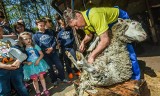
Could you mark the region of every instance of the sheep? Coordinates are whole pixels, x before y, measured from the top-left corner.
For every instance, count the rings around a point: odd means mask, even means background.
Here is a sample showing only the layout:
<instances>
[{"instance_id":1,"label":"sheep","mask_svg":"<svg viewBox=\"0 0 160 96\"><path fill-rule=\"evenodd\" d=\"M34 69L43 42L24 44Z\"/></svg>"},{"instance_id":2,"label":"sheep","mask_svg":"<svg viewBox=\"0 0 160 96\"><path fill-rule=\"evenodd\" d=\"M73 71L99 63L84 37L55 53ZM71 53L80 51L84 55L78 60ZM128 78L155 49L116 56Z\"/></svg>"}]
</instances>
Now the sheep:
<instances>
[{"instance_id":1,"label":"sheep","mask_svg":"<svg viewBox=\"0 0 160 96\"><path fill-rule=\"evenodd\" d=\"M130 42L136 41L140 42L145 40L147 37L147 36L140 23L139 22L128 19L124 20L119 18L117 23L113 25L112 30L111 28L112 31L109 36L111 40L110 44L96 59L93 63L94 64L87 64L87 61L83 54L77 51L77 61L73 60L73 59L72 55L68 52L66 52L68 56L71 60L76 65L78 69L82 69L80 80L80 84L77 90L77 95L79 96L83 96L83 94L84 90L88 90L92 89L91 93L92 92L96 92L98 91L94 90L94 86L108 86L122 82L126 81L130 79L132 75L132 71L131 68L132 68L130 59L129 54L127 50L127 43L132 43ZM100 38L98 36L91 46L87 51L89 51L89 52L93 50L97 44L96 44Z\"/></svg>"}]
</instances>

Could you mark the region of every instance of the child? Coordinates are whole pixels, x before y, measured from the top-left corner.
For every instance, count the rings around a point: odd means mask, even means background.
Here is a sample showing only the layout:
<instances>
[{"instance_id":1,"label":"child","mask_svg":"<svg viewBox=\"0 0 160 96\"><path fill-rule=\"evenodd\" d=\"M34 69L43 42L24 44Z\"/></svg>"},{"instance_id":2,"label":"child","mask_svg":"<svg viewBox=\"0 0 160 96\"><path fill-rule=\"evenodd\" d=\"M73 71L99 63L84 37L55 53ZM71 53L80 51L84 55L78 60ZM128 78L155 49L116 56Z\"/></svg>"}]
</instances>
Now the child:
<instances>
[{"instance_id":1,"label":"child","mask_svg":"<svg viewBox=\"0 0 160 96\"><path fill-rule=\"evenodd\" d=\"M27 62L23 62L25 63L23 67L24 71L24 79L31 79L33 80L33 84L36 92L36 96L40 96L41 94L39 89L38 78L39 77L41 83L43 88L43 93L47 96L51 95L50 94L48 90L46 88L46 84L45 80L44 75L49 68L49 67L46 62L42 59L44 55L43 54L39 46L38 45L34 45L32 42L32 38L31 33L27 32L22 32L24 33L20 33L19 37L19 41L22 41L22 43L25 48L27 55L28 55Z\"/></svg>"},{"instance_id":2,"label":"child","mask_svg":"<svg viewBox=\"0 0 160 96\"><path fill-rule=\"evenodd\" d=\"M46 20L45 29L48 29L54 31L55 30L54 25L54 24L50 18L46 17L44 18L45 22Z\"/></svg>"},{"instance_id":3,"label":"child","mask_svg":"<svg viewBox=\"0 0 160 96\"><path fill-rule=\"evenodd\" d=\"M19 50L14 48L11 48L11 47L16 45L16 43L13 39L9 38L3 38L3 26L0 25L0 54L2 62L1 60L0 65L0 96L11 96L11 92L10 94L11 89L11 85L12 84L16 90L18 94L18 95L23 96L29 96L26 88L24 85L23 80L23 70L21 64L21 62L25 60L28 57ZM13 55L18 55L15 57L20 57L19 59L17 58L17 59L12 61L12 60L6 61L8 60L3 61L4 57L5 59L6 57L11 59L12 58L11 56ZM11 53L12 55L9 54ZM10 85L10 81L11 83ZM11 46L8 46L9 45Z\"/></svg>"},{"instance_id":4,"label":"child","mask_svg":"<svg viewBox=\"0 0 160 96\"><path fill-rule=\"evenodd\" d=\"M37 33L33 35L33 39L35 43L41 47L44 54L44 58L49 65L50 67L49 74L50 72L50 78L52 79L52 83L55 85L57 85L57 78L60 78L61 81L66 82L67 82L66 78L65 80L64 69L59 58L57 53L55 52L56 42L55 38L54 37L52 32L49 32L45 30L45 21L41 19L42 20L36 20L36 24L39 30L40 31L36 32ZM55 65L58 70L58 75L54 73L54 71L52 67L54 66Z\"/></svg>"},{"instance_id":5,"label":"child","mask_svg":"<svg viewBox=\"0 0 160 96\"><path fill-rule=\"evenodd\" d=\"M56 51L58 55L58 57L60 53L60 49L57 41L57 32L55 32L54 28L55 30L54 25L54 24L50 18L46 17L44 19L46 23L45 26L45 30L49 32L52 32L54 37L55 37L57 45L56 46L55 52ZM61 58L60 59L61 61Z\"/></svg>"},{"instance_id":6,"label":"child","mask_svg":"<svg viewBox=\"0 0 160 96\"><path fill-rule=\"evenodd\" d=\"M66 27L64 20L62 19L60 23L59 21L61 28L61 30L59 32L57 37L60 44L61 49L62 51L62 55L61 55L65 63L68 74L69 74L68 76L71 80L73 77L71 65L71 61L70 60L65 53L65 51L69 51L75 59L76 61L76 54L74 48L73 50L74 39L75 41L74 36L72 30L70 27ZM76 68L74 68L74 70L76 73L76 75L80 75L80 73L78 69Z\"/></svg>"},{"instance_id":7,"label":"child","mask_svg":"<svg viewBox=\"0 0 160 96\"><path fill-rule=\"evenodd\" d=\"M13 25L16 36L16 40L17 39L19 34L25 31L30 32L32 35L33 33L33 31L26 28L24 21L20 19L21 20L19 20L15 23ZM31 91L31 89L28 83L31 81L25 81L25 85L28 91Z\"/></svg>"},{"instance_id":8,"label":"child","mask_svg":"<svg viewBox=\"0 0 160 96\"><path fill-rule=\"evenodd\" d=\"M14 30L16 34L17 35L18 35L23 32L25 31L29 32L33 34L34 32L31 30L26 28L25 24L22 22L19 21L13 24Z\"/></svg>"}]
</instances>

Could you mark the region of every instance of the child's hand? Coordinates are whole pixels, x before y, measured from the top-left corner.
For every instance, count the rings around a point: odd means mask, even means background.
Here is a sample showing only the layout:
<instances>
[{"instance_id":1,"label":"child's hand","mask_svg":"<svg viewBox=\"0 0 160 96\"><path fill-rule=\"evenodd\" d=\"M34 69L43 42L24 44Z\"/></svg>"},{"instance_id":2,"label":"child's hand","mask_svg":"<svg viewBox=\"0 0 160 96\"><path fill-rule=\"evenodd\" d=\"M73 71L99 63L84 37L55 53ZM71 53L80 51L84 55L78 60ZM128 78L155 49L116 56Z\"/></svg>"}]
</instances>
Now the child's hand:
<instances>
[{"instance_id":1,"label":"child's hand","mask_svg":"<svg viewBox=\"0 0 160 96\"><path fill-rule=\"evenodd\" d=\"M31 62L27 62L27 65L31 65L33 63Z\"/></svg>"},{"instance_id":2,"label":"child's hand","mask_svg":"<svg viewBox=\"0 0 160 96\"><path fill-rule=\"evenodd\" d=\"M32 63L33 62L24 61L23 64L31 65Z\"/></svg>"},{"instance_id":3,"label":"child's hand","mask_svg":"<svg viewBox=\"0 0 160 96\"><path fill-rule=\"evenodd\" d=\"M53 51L53 48L51 47L46 49L46 53L49 54Z\"/></svg>"},{"instance_id":4,"label":"child's hand","mask_svg":"<svg viewBox=\"0 0 160 96\"><path fill-rule=\"evenodd\" d=\"M36 60L35 65L38 65L40 61L38 60Z\"/></svg>"}]
</instances>

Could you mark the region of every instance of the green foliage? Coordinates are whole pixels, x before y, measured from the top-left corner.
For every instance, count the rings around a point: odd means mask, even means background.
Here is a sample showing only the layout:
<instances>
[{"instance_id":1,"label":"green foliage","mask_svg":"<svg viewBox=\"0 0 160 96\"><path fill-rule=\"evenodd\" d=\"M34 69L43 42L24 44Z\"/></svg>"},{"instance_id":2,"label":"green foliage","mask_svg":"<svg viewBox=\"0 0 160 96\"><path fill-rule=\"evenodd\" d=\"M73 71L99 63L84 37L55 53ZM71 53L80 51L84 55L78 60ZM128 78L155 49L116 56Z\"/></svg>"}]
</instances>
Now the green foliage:
<instances>
[{"instance_id":1,"label":"green foliage","mask_svg":"<svg viewBox=\"0 0 160 96\"><path fill-rule=\"evenodd\" d=\"M53 21L54 19L54 14L56 14L56 12L50 5L51 0L2 0L2 3L3 1L5 7L5 11L7 15L8 18L7 18L9 22L11 25L15 23L16 22L18 21L16 20L22 19L25 23L26 27L32 29L33 27L34 31L36 29L35 26L35 21L37 18L44 17L50 17Z\"/></svg>"}]
</instances>

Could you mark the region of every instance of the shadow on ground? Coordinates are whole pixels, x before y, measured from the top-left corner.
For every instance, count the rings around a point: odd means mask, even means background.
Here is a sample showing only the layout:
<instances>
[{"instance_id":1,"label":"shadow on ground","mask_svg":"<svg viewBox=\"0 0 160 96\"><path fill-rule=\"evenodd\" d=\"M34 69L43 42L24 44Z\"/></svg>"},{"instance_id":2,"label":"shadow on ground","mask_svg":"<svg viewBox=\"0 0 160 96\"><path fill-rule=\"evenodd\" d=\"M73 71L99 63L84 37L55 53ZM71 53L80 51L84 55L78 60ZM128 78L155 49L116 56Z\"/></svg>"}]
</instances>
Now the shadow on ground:
<instances>
[{"instance_id":1,"label":"shadow on ground","mask_svg":"<svg viewBox=\"0 0 160 96\"><path fill-rule=\"evenodd\" d=\"M153 69L150 67L146 66L146 65L145 61L139 60L138 60L141 71L141 78L144 79L144 74L146 74L150 76L151 77L156 77L157 76L154 70L155 69Z\"/></svg>"},{"instance_id":2,"label":"shadow on ground","mask_svg":"<svg viewBox=\"0 0 160 96\"><path fill-rule=\"evenodd\" d=\"M64 96L60 94L64 94L67 90L71 90L69 89L70 87L73 83L73 81L77 79L79 77L75 76L74 77L71 81L70 83L64 83L60 81L59 82L57 86L55 86L52 84L48 75L46 75L45 79L46 77L46 80L47 88L51 94L51 96ZM29 93L29 96L35 96L35 90L34 90L32 82L30 82L30 86L31 90ZM43 90L41 85L39 81L40 87L41 92L43 91L41 90ZM46 96L42 93L41 94L43 95L41 96Z\"/></svg>"},{"instance_id":3,"label":"shadow on ground","mask_svg":"<svg viewBox=\"0 0 160 96\"><path fill-rule=\"evenodd\" d=\"M150 67L146 66L146 65L145 61L139 60L138 60L141 71L141 79L144 83L145 82L141 89L143 90L140 90L141 94L140 92L141 95L140 96L156 96L152 94L153 95L151 95L151 91L152 91L156 90L152 87L148 87L150 86L154 86L150 84L152 84L152 80L149 79L152 78L157 78L157 74L156 74L155 70ZM145 78L146 76L151 77L149 78Z\"/></svg>"}]
</instances>

